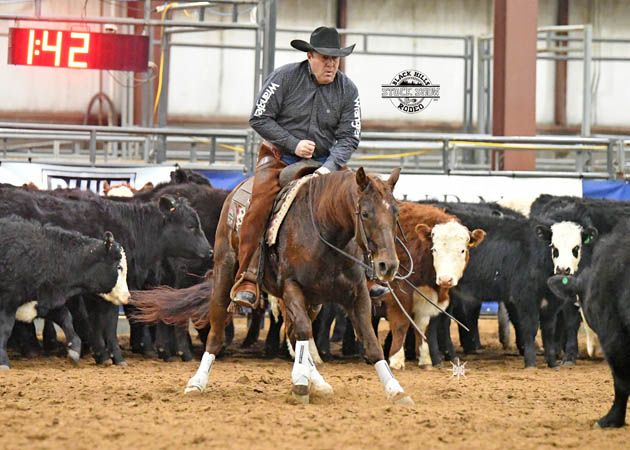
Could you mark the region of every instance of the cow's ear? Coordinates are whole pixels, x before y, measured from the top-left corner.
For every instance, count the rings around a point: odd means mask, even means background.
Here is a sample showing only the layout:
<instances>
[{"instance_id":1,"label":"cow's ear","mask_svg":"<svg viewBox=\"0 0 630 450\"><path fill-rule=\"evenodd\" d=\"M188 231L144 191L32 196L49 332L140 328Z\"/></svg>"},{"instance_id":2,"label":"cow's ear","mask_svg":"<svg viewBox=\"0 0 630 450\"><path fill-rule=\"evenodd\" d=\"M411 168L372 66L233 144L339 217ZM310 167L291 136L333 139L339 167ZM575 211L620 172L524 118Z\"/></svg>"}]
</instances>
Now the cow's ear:
<instances>
[{"instance_id":1,"label":"cow's ear","mask_svg":"<svg viewBox=\"0 0 630 450\"><path fill-rule=\"evenodd\" d=\"M393 169L387 181L387 182L391 189L393 191L396 184L399 178L400 173L402 168L398 167Z\"/></svg>"},{"instance_id":2,"label":"cow's ear","mask_svg":"<svg viewBox=\"0 0 630 450\"><path fill-rule=\"evenodd\" d=\"M547 243L551 243L551 229L549 226L545 225L536 225L535 230L536 234L539 239Z\"/></svg>"},{"instance_id":3,"label":"cow's ear","mask_svg":"<svg viewBox=\"0 0 630 450\"><path fill-rule=\"evenodd\" d=\"M415 231L418 236L421 240L428 241L429 241L431 236L432 228L427 225L423 223L420 223L415 226Z\"/></svg>"},{"instance_id":4,"label":"cow's ear","mask_svg":"<svg viewBox=\"0 0 630 450\"><path fill-rule=\"evenodd\" d=\"M582 231L582 242L586 245L591 245L596 240L598 236L598 232L596 228L591 226L588 226L587 228Z\"/></svg>"},{"instance_id":5,"label":"cow's ear","mask_svg":"<svg viewBox=\"0 0 630 450\"><path fill-rule=\"evenodd\" d=\"M104 241L107 251L110 251L114 244L115 243L113 234L109 231L104 232Z\"/></svg>"},{"instance_id":6,"label":"cow's ear","mask_svg":"<svg viewBox=\"0 0 630 450\"><path fill-rule=\"evenodd\" d=\"M160 197L159 202L159 207L161 212L166 215L174 211L176 207L176 202L175 198L169 195L164 195Z\"/></svg>"},{"instance_id":7,"label":"cow's ear","mask_svg":"<svg viewBox=\"0 0 630 450\"><path fill-rule=\"evenodd\" d=\"M368 177L363 168L364 167L360 167L357 169L356 176L356 181L361 191L365 191L369 185L370 181Z\"/></svg>"},{"instance_id":8,"label":"cow's ear","mask_svg":"<svg viewBox=\"0 0 630 450\"><path fill-rule=\"evenodd\" d=\"M485 238L486 237L486 233L484 230L480 229L476 229L471 232L470 233L470 240L467 247L472 248L477 247Z\"/></svg>"}]
</instances>

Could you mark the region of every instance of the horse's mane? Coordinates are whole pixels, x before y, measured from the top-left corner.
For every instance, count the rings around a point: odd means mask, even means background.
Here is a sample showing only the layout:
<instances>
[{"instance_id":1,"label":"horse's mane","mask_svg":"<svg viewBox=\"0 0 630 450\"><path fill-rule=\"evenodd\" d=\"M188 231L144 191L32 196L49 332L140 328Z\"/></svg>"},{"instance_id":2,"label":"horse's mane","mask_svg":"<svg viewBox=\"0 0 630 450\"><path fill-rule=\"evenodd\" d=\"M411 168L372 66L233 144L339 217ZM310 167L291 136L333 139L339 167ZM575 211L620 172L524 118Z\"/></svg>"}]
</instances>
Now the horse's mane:
<instances>
[{"instance_id":1,"label":"horse's mane","mask_svg":"<svg viewBox=\"0 0 630 450\"><path fill-rule=\"evenodd\" d=\"M314 207L317 208L317 216L327 222L342 224L346 226L352 227L354 223L354 216L359 190L356 178L356 172L352 170L342 170L344 171L333 172L324 176L314 177L311 181L310 186L311 192L308 194L312 196L310 200L314 202ZM388 185L375 174L366 174L371 181L369 189L375 189L381 197L387 196ZM321 201L322 199L332 200L334 201Z\"/></svg>"}]
</instances>

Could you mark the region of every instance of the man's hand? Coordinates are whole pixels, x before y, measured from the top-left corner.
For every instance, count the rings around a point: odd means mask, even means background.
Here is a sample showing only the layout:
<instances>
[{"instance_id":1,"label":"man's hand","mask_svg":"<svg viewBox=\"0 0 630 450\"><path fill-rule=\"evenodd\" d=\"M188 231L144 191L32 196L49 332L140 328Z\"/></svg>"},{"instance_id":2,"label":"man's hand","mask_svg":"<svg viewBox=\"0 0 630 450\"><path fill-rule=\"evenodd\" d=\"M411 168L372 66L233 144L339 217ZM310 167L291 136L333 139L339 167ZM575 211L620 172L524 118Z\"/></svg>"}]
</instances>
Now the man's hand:
<instances>
[{"instance_id":1,"label":"man's hand","mask_svg":"<svg viewBox=\"0 0 630 450\"><path fill-rule=\"evenodd\" d=\"M297 145L294 152L297 156L306 159L310 159L315 149L315 142L308 140L301 140Z\"/></svg>"}]
</instances>

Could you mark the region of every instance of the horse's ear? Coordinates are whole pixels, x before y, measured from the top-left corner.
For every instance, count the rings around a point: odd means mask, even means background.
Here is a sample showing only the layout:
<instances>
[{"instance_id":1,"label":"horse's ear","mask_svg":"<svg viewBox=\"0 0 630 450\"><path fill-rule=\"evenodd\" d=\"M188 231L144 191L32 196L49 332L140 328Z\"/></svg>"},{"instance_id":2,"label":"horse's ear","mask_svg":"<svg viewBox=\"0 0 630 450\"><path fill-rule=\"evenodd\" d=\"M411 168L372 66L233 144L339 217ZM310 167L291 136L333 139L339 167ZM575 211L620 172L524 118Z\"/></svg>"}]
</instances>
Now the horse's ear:
<instances>
[{"instance_id":1,"label":"horse's ear","mask_svg":"<svg viewBox=\"0 0 630 450\"><path fill-rule=\"evenodd\" d=\"M387 182L392 190L392 192L399 178L400 172L401 172L401 168L399 167L394 169L393 169L391 173Z\"/></svg>"},{"instance_id":2,"label":"horse's ear","mask_svg":"<svg viewBox=\"0 0 630 450\"><path fill-rule=\"evenodd\" d=\"M364 167L359 167L356 173L356 181L361 191L365 191L369 185L370 181L363 168Z\"/></svg>"}]
</instances>

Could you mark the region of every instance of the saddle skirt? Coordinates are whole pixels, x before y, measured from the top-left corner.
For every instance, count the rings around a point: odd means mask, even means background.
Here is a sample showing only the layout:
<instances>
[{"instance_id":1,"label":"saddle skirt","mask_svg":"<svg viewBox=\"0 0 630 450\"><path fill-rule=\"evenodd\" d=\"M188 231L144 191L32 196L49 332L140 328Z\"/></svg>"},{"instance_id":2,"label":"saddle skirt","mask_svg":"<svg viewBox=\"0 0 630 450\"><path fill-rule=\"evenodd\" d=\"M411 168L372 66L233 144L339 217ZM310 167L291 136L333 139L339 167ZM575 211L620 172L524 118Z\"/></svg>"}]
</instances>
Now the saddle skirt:
<instances>
[{"instance_id":1,"label":"saddle skirt","mask_svg":"<svg viewBox=\"0 0 630 450\"><path fill-rule=\"evenodd\" d=\"M313 175L307 175L290 182L284 186L275 198L267 228L265 235L265 241L268 246L275 245L279 230L296 196L300 189ZM237 189L233 197L228 210L227 224L231 228L239 232L242 224L243 218L250 204L254 178L252 177L243 182Z\"/></svg>"}]
</instances>

